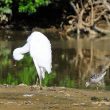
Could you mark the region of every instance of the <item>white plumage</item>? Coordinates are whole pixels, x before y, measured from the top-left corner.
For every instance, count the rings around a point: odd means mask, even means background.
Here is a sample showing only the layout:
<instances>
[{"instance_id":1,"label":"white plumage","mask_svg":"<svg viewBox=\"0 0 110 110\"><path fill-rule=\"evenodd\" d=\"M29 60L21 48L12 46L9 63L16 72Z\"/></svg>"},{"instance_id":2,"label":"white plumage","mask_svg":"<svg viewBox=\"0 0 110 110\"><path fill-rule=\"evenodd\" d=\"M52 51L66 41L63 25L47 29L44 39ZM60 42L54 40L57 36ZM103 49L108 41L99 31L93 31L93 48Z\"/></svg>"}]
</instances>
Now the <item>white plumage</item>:
<instances>
[{"instance_id":1,"label":"white plumage","mask_svg":"<svg viewBox=\"0 0 110 110\"><path fill-rule=\"evenodd\" d=\"M43 34L39 32L36 31L34 32L28 37L27 42L23 47L17 48L13 51L13 57L14 59L19 61L20 60L23 58L25 53L29 52L31 57L33 58L34 63L37 70L38 75L40 80L40 84L41 86L41 82L42 78L45 78L45 72L47 71L49 73L51 72L52 64L51 66L52 60L51 50L51 46L50 42L47 37Z\"/></svg>"}]
</instances>

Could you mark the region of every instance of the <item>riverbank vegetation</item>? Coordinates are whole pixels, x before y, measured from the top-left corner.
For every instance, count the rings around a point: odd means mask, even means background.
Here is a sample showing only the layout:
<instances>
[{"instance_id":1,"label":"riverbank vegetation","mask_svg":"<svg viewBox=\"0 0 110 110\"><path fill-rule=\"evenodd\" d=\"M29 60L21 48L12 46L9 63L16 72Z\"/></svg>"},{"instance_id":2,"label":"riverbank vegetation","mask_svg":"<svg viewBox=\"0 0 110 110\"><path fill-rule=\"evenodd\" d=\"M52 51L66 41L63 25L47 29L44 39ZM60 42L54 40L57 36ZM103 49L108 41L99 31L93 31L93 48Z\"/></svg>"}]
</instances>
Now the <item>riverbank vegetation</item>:
<instances>
[{"instance_id":1,"label":"riverbank vegetation","mask_svg":"<svg viewBox=\"0 0 110 110\"><path fill-rule=\"evenodd\" d=\"M0 4L0 24L3 26L10 24L11 26L15 24L16 24L24 26L28 25L29 26L28 21L32 22L31 23L32 28L42 26L40 27L45 27L54 26L61 29L61 31L67 35L64 36L68 38L68 37L71 31L77 31L77 33L82 32L93 34L100 33L106 34L109 33L109 29L106 29L104 28L107 27L109 28L110 16L109 18L110 10L109 1L105 0L81 0L65 0L67 1L61 0L57 0L59 1L53 0L54 1L48 0L31 0L27 1L23 0L19 0L16 2L12 0L2 0Z\"/></svg>"}]
</instances>

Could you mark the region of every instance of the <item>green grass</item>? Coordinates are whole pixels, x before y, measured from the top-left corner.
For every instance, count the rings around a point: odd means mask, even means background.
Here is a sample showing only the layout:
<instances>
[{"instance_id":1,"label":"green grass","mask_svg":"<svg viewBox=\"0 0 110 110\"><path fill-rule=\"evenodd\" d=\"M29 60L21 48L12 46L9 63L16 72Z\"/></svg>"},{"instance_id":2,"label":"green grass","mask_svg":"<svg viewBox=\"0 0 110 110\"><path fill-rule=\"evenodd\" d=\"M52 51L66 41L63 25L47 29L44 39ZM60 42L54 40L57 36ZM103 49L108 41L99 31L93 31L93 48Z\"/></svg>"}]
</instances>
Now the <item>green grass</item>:
<instances>
[{"instance_id":1,"label":"green grass","mask_svg":"<svg viewBox=\"0 0 110 110\"><path fill-rule=\"evenodd\" d=\"M53 84L56 77L56 72L53 72L49 74L47 72L45 77L43 81L42 79L42 81L43 86L52 86L52 84Z\"/></svg>"},{"instance_id":2,"label":"green grass","mask_svg":"<svg viewBox=\"0 0 110 110\"><path fill-rule=\"evenodd\" d=\"M75 87L75 83L73 79L69 79L71 78L67 76L65 76L64 79L63 79L59 82L59 86L67 87L70 88L74 88Z\"/></svg>"}]
</instances>

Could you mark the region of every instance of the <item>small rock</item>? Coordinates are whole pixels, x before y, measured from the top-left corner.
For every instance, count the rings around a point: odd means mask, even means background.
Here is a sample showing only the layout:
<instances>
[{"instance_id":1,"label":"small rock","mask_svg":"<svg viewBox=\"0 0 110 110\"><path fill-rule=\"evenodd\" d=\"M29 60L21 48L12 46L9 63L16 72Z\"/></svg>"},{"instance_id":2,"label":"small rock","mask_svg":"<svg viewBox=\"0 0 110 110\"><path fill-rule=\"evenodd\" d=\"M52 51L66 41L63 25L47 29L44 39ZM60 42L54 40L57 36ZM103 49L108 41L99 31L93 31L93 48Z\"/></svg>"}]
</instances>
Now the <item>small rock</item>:
<instances>
[{"instance_id":1,"label":"small rock","mask_svg":"<svg viewBox=\"0 0 110 110\"><path fill-rule=\"evenodd\" d=\"M79 106L79 104L77 103L72 104L75 106Z\"/></svg>"},{"instance_id":2,"label":"small rock","mask_svg":"<svg viewBox=\"0 0 110 110\"><path fill-rule=\"evenodd\" d=\"M98 102L92 102L92 104L97 105L100 103Z\"/></svg>"},{"instance_id":3,"label":"small rock","mask_svg":"<svg viewBox=\"0 0 110 110\"><path fill-rule=\"evenodd\" d=\"M109 102L110 100L110 99L106 97L105 96L103 100Z\"/></svg>"},{"instance_id":4,"label":"small rock","mask_svg":"<svg viewBox=\"0 0 110 110\"><path fill-rule=\"evenodd\" d=\"M35 94L25 94L22 96L27 97L31 97Z\"/></svg>"},{"instance_id":5,"label":"small rock","mask_svg":"<svg viewBox=\"0 0 110 110\"><path fill-rule=\"evenodd\" d=\"M24 104L29 105L33 103L30 101L24 101Z\"/></svg>"},{"instance_id":6,"label":"small rock","mask_svg":"<svg viewBox=\"0 0 110 110\"><path fill-rule=\"evenodd\" d=\"M110 102L105 102L105 105L110 106Z\"/></svg>"},{"instance_id":7,"label":"small rock","mask_svg":"<svg viewBox=\"0 0 110 110\"><path fill-rule=\"evenodd\" d=\"M80 103L80 105L85 105L85 103Z\"/></svg>"},{"instance_id":8,"label":"small rock","mask_svg":"<svg viewBox=\"0 0 110 110\"><path fill-rule=\"evenodd\" d=\"M65 96L70 97L70 94L66 93Z\"/></svg>"},{"instance_id":9,"label":"small rock","mask_svg":"<svg viewBox=\"0 0 110 110\"><path fill-rule=\"evenodd\" d=\"M23 87L26 87L27 85L22 83L17 86Z\"/></svg>"},{"instance_id":10,"label":"small rock","mask_svg":"<svg viewBox=\"0 0 110 110\"><path fill-rule=\"evenodd\" d=\"M94 96L90 98L92 99L90 100L95 101L100 101L101 99L95 96Z\"/></svg>"}]
</instances>

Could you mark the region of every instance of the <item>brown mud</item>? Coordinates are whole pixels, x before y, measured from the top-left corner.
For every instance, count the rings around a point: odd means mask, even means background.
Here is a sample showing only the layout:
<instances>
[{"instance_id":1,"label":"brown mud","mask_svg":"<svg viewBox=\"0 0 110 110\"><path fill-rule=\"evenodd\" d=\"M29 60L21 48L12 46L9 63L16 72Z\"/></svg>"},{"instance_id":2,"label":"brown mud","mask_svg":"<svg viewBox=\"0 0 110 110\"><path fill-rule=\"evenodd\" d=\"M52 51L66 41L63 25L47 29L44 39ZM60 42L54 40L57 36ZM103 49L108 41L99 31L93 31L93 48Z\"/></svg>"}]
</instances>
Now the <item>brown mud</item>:
<instances>
[{"instance_id":1,"label":"brown mud","mask_svg":"<svg viewBox=\"0 0 110 110\"><path fill-rule=\"evenodd\" d=\"M41 90L37 87L32 87L23 85L15 86L10 86L4 85L6 86L1 85L3 86L0 86L0 110L94 110L110 110L110 91L100 90L79 89L60 87L44 87L43 90Z\"/></svg>"}]
</instances>

